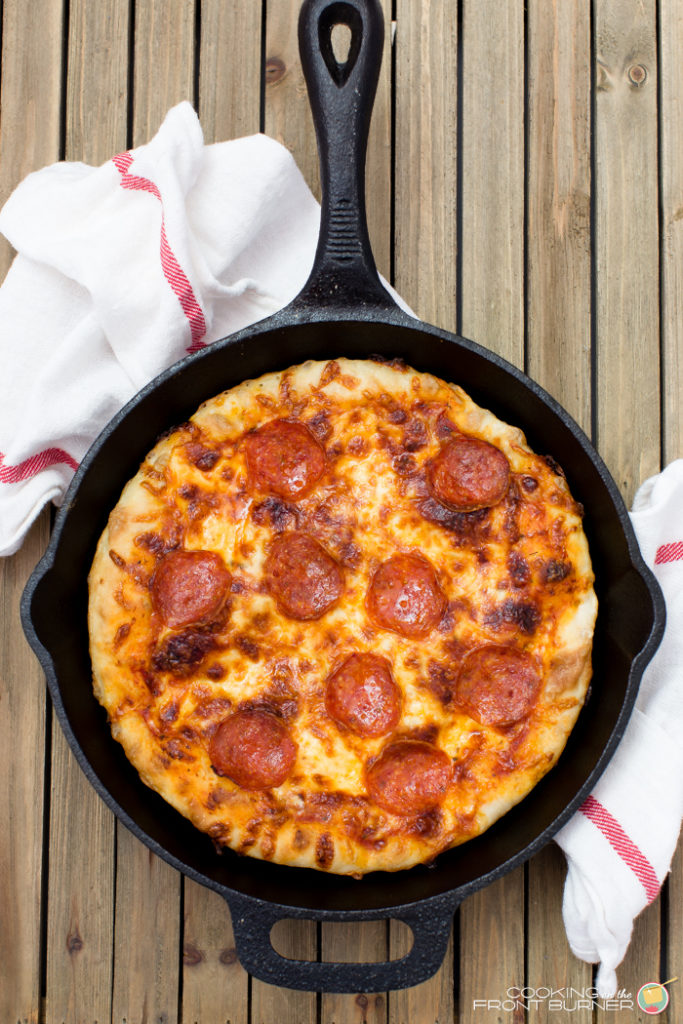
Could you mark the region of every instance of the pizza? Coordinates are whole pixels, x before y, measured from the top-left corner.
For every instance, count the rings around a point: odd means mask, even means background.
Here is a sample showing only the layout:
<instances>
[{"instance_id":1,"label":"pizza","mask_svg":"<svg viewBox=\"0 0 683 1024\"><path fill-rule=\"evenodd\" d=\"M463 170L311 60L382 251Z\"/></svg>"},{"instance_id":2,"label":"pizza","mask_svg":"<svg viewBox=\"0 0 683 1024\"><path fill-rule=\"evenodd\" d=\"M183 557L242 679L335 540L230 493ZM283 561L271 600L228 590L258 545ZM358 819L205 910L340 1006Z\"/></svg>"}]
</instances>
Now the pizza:
<instances>
[{"instance_id":1,"label":"pizza","mask_svg":"<svg viewBox=\"0 0 683 1024\"><path fill-rule=\"evenodd\" d=\"M591 675L591 645L597 607L581 509L554 459L532 453L522 432L476 405L461 388L397 362L339 359L306 363L243 383L205 402L190 420L161 438L124 489L101 537L89 576L89 625L94 692L108 714L111 730L144 782L213 839L216 846L274 862L351 875L410 868L478 835L527 794L558 759L585 699Z\"/></svg>"}]
</instances>

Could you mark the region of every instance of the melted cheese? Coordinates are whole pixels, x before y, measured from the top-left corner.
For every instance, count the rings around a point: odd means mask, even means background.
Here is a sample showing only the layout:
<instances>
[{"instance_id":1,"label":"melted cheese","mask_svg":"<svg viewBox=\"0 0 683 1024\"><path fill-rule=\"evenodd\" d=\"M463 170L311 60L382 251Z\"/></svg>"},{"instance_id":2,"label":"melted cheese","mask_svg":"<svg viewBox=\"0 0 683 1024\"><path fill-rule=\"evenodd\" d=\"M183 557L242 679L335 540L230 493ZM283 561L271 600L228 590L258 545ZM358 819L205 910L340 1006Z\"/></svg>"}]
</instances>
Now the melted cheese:
<instances>
[{"instance_id":1,"label":"melted cheese","mask_svg":"<svg viewBox=\"0 0 683 1024\"><path fill-rule=\"evenodd\" d=\"M145 781L219 843L256 857L351 874L407 868L480 833L528 792L557 759L581 707L590 677L590 645L596 610L589 555L579 512L557 467L529 450L521 433L475 405L460 388L407 368L342 359L325 363L312 362L241 385L205 403L190 421L160 442L125 489L101 539L90 576L90 629L95 693L110 715L112 731ZM172 633L153 612L148 585L161 553L176 546L220 552L233 577L227 620L212 633L208 649L191 671L181 676L154 668L154 654ZM544 680L539 700L527 719L503 730L480 724L458 708L452 694L459 665L468 650L486 643L511 644L532 656ZM219 723L234 710L254 706L270 708L284 718L299 749L291 776L276 789L248 793L212 770L207 747ZM299 623L280 614L264 583L264 562L275 533L296 529L313 535L344 568L344 592L338 604L317 621ZM450 512L428 496L423 468L454 428L496 444L508 458L513 478L506 498L492 509L466 514ZM445 751L454 763L454 780L437 809L411 818L390 813L372 803L365 790L364 768L392 739L423 738ZM293 503L250 489L242 440L245 432L280 416L304 422L325 447L328 466L324 476L307 496ZM368 618L364 599L377 566L398 551L419 552L431 561L448 601L447 613L427 638L417 641L377 627ZM365 739L337 726L324 711L325 680L341 660L357 650L387 657L403 695L401 720L391 736Z\"/></svg>"}]
</instances>

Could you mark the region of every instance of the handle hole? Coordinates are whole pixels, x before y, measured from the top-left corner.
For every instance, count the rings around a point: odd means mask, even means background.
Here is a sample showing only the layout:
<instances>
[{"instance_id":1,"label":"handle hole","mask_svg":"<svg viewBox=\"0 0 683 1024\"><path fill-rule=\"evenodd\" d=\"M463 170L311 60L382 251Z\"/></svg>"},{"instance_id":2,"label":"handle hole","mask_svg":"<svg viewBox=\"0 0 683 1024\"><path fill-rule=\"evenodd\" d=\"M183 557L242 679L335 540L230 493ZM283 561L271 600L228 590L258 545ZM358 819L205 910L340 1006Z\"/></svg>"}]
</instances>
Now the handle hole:
<instances>
[{"instance_id":1,"label":"handle hole","mask_svg":"<svg viewBox=\"0 0 683 1024\"><path fill-rule=\"evenodd\" d=\"M411 951L414 941L414 935L410 927L402 921L392 920L391 942L387 942L388 932L386 919L377 921L323 922L321 960L325 962L354 963L379 963L403 959ZM315 962L318 956L315 922L284 918L277 921L271 929L270 938L274 950L285 958L291 960Z\"/></svg>"},{"instance_id":2,"label":"handle hole","mask_svg":"<svg viewBox=\"0 0 683 1024\"><path fill-rule=\"evenodd\" d=\"M352 37L352 33L350 27L344 23L336 23L331 30L331 44L334 56L339 66L348 62L350 52Z\"/></svg>"},{"instance_id":3,"label":"handle hole","mask_svg":"<svg viewBox=\"0 0 683 1024\"><path fill-rule=\"evenodd\" d=\"M322 12L318 25L319 43L321 53L333 81L338 87L342 87L347 81L356 63L360 51L363 32L362 18L356 8L349 3L338 2L333 3Z\"/></svg>"}]
</instances>

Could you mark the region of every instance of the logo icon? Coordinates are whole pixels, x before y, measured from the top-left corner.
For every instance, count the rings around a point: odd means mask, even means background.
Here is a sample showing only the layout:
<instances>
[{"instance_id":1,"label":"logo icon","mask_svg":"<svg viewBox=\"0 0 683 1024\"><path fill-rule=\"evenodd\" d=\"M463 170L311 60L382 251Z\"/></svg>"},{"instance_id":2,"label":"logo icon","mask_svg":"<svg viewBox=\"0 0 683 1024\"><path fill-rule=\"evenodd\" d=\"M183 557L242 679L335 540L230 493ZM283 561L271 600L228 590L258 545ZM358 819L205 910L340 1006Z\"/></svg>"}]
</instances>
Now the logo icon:
<instances>
[{"instance_id":1,"label":"logo icon","mask_svg":"<svg viewBox=\"0 0 683 1024\"><path fill-rule=\"evenodd\" d=\"M637 994L637 1002L639 1007L646 1013L652 1015L656 1015L664 1011L669 1003L669 993L665 986L677 980L677 978L672 978L663 983L653 982L647 983L640 988Z\"/></svg>"}]
</instances>

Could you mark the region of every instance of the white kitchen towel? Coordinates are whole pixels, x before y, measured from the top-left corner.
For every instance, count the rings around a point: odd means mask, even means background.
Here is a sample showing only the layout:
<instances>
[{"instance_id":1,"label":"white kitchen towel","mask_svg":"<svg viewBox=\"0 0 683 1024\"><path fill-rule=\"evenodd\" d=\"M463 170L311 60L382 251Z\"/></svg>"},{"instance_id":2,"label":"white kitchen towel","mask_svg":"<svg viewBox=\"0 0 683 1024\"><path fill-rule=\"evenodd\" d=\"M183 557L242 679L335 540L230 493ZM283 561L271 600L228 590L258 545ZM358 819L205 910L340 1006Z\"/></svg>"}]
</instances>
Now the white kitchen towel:
<instances>
[{"instance_id":1,"label":"white kitchen towel","mask_svg":"<svg viewBox=\"0 0 683 1024\"><path fill-rule=\"evenodd\" d=\"M568 870L564 893L563 915L570 946L580 959L599 964L597 987L601 996L612 996L617 988L616 967L621 963L630 941L634 919L641 910L655 899L672 861L683 816L683 460L677 460L642 485L636 496L631 517L644 558L655 574L664 594L667 611L667 625L661 645L644 674L633 714L615 755L587 801L555 838L567 856Z\"/></svg>"},{"instance_id":2,"label":"white kitchen towel","mask_svg":"<svg viewBox=\"0 0 683 1024\"><path fill-rule=\"evenodd\" d=\"M262 134L205 147L198 117L188 102L171 109L153 140L96 168L80 163L57 163L30 175L18 186L0 213L0 228L18 252L0 292L0 378L4 384L0 413L0 555L15 552L45 502L59 503L74 472L90 444L114 413L152 377L184 356L278 310L298 293L311 269L319 227L319 208L288 150Z\"/></svg>"},{"instance_id":3,"label":"white kitchen towel","mask_svg":"<svg viewBox=\"0 0 683 1024\"><path fill-rule=\"evenodd\" d=\"M0 228L18 252L0 293L0 374L4 385L0 413L0 555L16 551L37 513L50 499L59 504L80 459L109 418L153 376L188 353L272 313L296 296L309 274L317 241L320 210L288 151L263 135L205 146L196 113L184 102L170 111L156 136L146 145L117 156L99 168L63 162L34 173L19 185L0 213ZM645 675L636 711L614 760L585 806L557 836L570 861L564 907L568 937L577 956L602 964L599 980L604 992L615 987L614 969L626 950L634 916L656 893L669 865L681 819L683 796L683 685L683 461L642 487L632 517L646 558L658 574L667 599L669 623L662 647Z\"/></svg>"}]
</instances>

